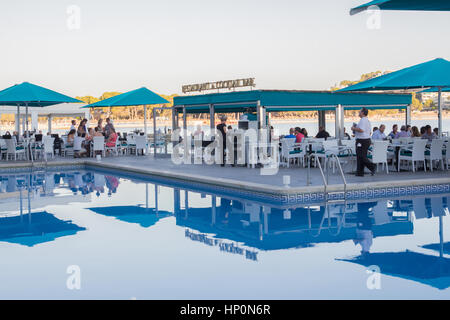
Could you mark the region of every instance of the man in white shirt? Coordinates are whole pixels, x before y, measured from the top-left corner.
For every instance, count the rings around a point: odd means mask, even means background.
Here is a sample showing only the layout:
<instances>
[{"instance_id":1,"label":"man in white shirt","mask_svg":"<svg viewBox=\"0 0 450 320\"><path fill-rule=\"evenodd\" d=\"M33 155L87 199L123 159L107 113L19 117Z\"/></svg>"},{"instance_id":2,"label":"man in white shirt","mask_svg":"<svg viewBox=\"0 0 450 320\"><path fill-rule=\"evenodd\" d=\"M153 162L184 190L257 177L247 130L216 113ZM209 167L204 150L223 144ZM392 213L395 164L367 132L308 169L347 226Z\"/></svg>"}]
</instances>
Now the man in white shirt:
<instances>
[{"instance_id":1,"label":"man in white shirt","mask_svg":"<svg viewBox=\"0 0 450 320\"><path fill-rule=\"evenodd\" d=\"M356 140L357 167L356 177L357 176L363 177L365 166L369 169L372 175L375 175L376 165L369 160L367 156L368 150L371 144L370 134L371 132L371 126L370 122L367 117L368 113L368 109L362 108L360 112L359 111L359 116L361 119L357 125L352 127L352 131L354 132Z\"/></svg>"},{"instance_id":2,"label":"man in white shirt","mask_svg":"<svg viewBox=\"0 0 450 320\"><path fill-rule=\"evenodd\" d=\"M385 125L381 124L383 125L380 125L379 129L374 132L373 131L372 140L386 140L386 135L384 133L385 129Z\"/></svg>"}]
</instances>

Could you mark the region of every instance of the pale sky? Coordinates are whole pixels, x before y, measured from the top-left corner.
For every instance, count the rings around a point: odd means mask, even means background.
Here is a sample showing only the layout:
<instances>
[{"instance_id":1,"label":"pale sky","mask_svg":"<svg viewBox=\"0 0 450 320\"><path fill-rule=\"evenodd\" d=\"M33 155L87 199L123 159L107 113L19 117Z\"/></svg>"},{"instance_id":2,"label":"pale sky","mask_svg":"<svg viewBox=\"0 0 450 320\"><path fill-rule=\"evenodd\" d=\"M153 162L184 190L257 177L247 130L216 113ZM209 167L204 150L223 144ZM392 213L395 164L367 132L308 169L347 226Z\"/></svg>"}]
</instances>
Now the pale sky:
<instances>
[{"instance_id":1,"label":"pale sky","mask_svg":"<svg viewBox=\"0 0 450 320\"><path fill-rule=\"evenodd\" d=\"M369 14L348 15L350 8L368 1L360 0L188 0L129 0L125 1L87 0L13 0L0 3L0 89L26 80L74 96L89 95L98 96L107 91L126 91L144 86L162 94L181 93L181 85L213 81L255 77L258 89L291 89L318 90L327 89L343 79L357 79L363 73L379 70L394 70L439 57L450 59L450 12L382 12L380 30L370 30L366 25ZM70 30L66 23L74 21L66 11L71 4L80 7L80 29Z\"/></svg>"}]
</instances>

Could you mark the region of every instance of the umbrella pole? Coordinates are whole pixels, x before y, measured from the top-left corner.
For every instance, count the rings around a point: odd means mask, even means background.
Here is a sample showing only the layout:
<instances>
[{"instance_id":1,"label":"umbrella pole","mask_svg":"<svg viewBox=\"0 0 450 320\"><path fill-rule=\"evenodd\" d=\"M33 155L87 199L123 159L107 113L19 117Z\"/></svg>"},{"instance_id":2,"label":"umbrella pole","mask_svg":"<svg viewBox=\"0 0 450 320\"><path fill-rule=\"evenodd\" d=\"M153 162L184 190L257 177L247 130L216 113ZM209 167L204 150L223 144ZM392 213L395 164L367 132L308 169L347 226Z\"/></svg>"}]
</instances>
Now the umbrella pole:
<instances>
[{"instance_id":1,"label":"umbrella pole","mask_svg":"<svg viewBox=\"0 0 450 320\"><path fill-rule=\"evenodd\" d=\"M20 107L21 106L17 105L17 118L16 120L18 123L16 126L17 131L18 133L19 138L21 134L21 130L20 121L21 123L20 114Z\"/></svg>"},{"instance_id":2,"label":"umbrella pole","mask_svg":"<svg viewBox=\"0 0 450 320\"><path fill-rule=\"evenodd\" d=\"M442 89L443 88L439 87L438 92L438 123L439 135L442 136L443 134L442 129Z\"/></svg>"},{"instance_id":3,"label":"umbrella pole","mask_svg":"<svg viewBox=\"0 0 450 320\"><path fill-rule=\"evenodd\" d=\"M147 132L147 105L144 105L144 133L146 145L146 153L148 153L147 144L148 137Z\"/></svg>"}]
</instances>

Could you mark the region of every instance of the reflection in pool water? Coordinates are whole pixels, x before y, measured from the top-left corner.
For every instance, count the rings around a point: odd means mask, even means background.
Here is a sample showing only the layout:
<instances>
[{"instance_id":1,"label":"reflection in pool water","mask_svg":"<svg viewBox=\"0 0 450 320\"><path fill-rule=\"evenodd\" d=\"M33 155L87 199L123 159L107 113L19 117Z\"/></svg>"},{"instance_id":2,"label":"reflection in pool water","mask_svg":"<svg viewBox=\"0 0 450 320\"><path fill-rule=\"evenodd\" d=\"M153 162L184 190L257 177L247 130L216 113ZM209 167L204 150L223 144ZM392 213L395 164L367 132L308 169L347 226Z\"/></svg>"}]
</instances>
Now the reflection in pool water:
<instances>
[{"instance_id":1,"label":"reflection in pool water","mask_svg":"<svg viewBox=\"0 0 450 320\"><path fill-rule=\"evenodd\" d=\"M0 174L0 249L3 253L0 282L6 284L0 288L0 298L41 298L34 290L45 288L49 298L121 298L127 294L148 298L383 298L392 297L448 298L450 282L449 244L444 241L449 220L450 194L424 198L409 198L290 207L229 195L207 194L186 183L183 188L139 177L122 177L115 174L81 170L66 172L38 172L31 174ZM87 276L86 289L73 293L58 282L65 274L53 274L70 264L78 264ZM367 268L377 265L384 276L385 288L376 293L366 287ZM51 281L43 282L39 277L27 283L19 282L24 260ZM114 291L101 275L112 266L115 271L113 277L122 284Z\"/></svg>"}]
</instances>

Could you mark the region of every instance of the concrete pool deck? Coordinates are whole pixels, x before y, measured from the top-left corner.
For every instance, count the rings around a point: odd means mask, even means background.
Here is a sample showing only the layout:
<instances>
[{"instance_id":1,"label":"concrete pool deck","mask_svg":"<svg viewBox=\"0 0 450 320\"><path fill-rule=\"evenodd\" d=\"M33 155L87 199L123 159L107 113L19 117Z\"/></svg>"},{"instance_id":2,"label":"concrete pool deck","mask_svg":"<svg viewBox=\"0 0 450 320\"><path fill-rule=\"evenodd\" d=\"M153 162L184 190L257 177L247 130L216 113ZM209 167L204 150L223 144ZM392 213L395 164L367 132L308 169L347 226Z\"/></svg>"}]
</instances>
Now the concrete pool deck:
<instances>
[{"instance_id":1,"label":"concrete pool deck","mask_svg":"<svg viewBox=\"0 0 450 320\"><path fill-rule=\"evenodd\" d=\"M56 158L49 160L47 164L43 162L36 162L32 165L36 168L49 167L84 166L88 168L118 171L184 181L248 192L252 192L274 196L290 197L301 194L319 194L324 192L324 185L319 169L311 168L310 175L310 186L306 183L307 169L294 166L290 168L280 168L275 175L262 175L260 170L237 166L236 167L215 165L175 165L170 158L154 158L151 154L149 156L133 156L107 157L98 162L94 159L87 158L79 159ZM347 186L347 192L388 188L409 188L421 186L444 186L450 189L450 171L435 170L434 172L392 172L388 174L380 170L374 177L368 174L364 177L357 177L352 174L346 174ZM344 189L341 176L330 171L327 191L331 193L343 193ZM25 168L32 166L29 162L11 162L0 162L0 171ZM290 176L291 183L289 187L283 186L283 176Z\"/></svg>"}]
</instances>

